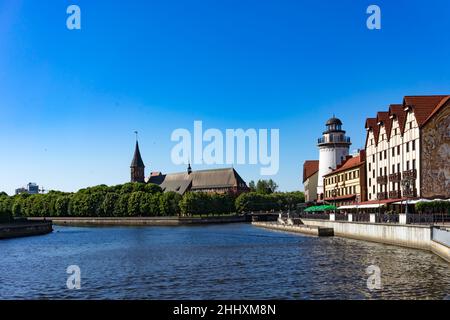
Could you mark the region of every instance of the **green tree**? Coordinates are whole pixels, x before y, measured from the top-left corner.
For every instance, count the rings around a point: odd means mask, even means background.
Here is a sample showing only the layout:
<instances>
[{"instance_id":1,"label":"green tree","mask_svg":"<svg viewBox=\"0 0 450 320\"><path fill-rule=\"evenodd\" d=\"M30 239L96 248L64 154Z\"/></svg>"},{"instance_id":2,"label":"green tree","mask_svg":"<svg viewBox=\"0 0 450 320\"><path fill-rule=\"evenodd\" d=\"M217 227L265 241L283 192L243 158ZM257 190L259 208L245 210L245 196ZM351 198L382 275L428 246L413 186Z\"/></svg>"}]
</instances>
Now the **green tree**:
<instances>
[{"instance_id":1,"label":"green tree","mask_svg":"<svg viewBox=\"0 0 450 320\"><path fill-rule=\"evenodd\" d=\"M101 216L107 217L109 216L113 216L115 215L115 211L116 205L119 199L120 195L114 192L110 192L105 195L101 208Z\"/></svg>"},{"instance_id":2,"label":"green tree","mask_svg":"<svg viewBox=\"0 0 450 320\"><path fill-rule=\"evenodd\" d=\"M277 188L278 190L278 185L271 179L269 180L258 180L257 184L256 185L256 192L262 194L270 194L276 192Z\"/></svg>"},{"instance_id":3,"label":"green tree","mask_svg":"<svg viewBox=\"0 0 450 320\"><path fill-rule=\"evenodd\" d=\"M179 205L182 198L182 196L175 192L171 191L169 192L163 193L160 197L160 209L161 215L166 216L176 216L180 215L180 207Z\"/></svg>"},{"instance_id":4,"label":"green tree","mask_svg":"<svg viewBox=\"0 0 450 320\"><path fill-rule=\"evenodd\" d=\"M142 216L141 207L141 203L142 203L144 199L145 201L146 193L142 191L136 191L132 193L131 194L128 201L128 216L136 217L138 216Z\"/></svg>"},{"instance_id":5,"label":"green tree","mask_svg":"<svg viewBox=\"0 0 450 320\"><path fill-rule=\"evenodd\" d=\"M114 211L114 216L120 217L124 217L128 215L128 203L130 196L130 194L126 193L120 195L118 200L116 203Z\"/></svg>"},{"instance_id":6,"label":"green tree","mask_svg":"<svg viewBox=\"0 0 450 320\"><path fill-rule=\"evenodd\" d=\"M71 198L71 196L67 195L63 195L58 197L55 203L55 215L60 217L64 217L69 215L69 206Z\"/></svg>"},{"instance_id":7,"label":"green tree","mask_svg":"<svg viewBox=\"0 0 450 320\"><path fill-rule=\"evenodd\" d=\"M145 186L144 191L145 191L151 194L162 193L162 190L160 186L155 184L149 183L150 184L145 184Z\"/></svg>"},{"instance_id":8,"label":"green tree","mask_svg":"<svg viewBox=\"0 0 450 320\"><path fill-rule=\"evenodd\" d=\"M251 180L248 185L248 186L250 190L250 192L256 192L256 185L254 181L252 180Z\"/></svg>"}]
</instances>

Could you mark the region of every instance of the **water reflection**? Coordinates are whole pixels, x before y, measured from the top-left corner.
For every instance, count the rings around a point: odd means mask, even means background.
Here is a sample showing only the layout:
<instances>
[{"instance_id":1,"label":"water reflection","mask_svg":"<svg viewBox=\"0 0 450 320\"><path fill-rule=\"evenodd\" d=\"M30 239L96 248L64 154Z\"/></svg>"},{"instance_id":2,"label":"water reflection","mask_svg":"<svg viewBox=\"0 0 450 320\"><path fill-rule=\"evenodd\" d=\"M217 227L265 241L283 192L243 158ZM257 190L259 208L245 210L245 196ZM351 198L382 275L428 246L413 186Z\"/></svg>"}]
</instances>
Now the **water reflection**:
<instances>
[{"instance_id":1,"label":"water reflection","mask_svg":"<svg viewBox=\"0 0 450 320\"><path fill-rule=\"evenodd\" d=\"M422 251L340 238L318 238L270 231L242 224L199 227L109 228L86 228L56 227L56 232L46 236L0 241L0 299L40 299L44 298L95 299L390 299L448 299L450 284L449 264L433 254ZM82 290L72 292L66 288L66 267L73 264L79 265L82 273ZM370 265L378 265L381 270L382 290L368 291L366 268Z\"/></svg>"}]
</instances>

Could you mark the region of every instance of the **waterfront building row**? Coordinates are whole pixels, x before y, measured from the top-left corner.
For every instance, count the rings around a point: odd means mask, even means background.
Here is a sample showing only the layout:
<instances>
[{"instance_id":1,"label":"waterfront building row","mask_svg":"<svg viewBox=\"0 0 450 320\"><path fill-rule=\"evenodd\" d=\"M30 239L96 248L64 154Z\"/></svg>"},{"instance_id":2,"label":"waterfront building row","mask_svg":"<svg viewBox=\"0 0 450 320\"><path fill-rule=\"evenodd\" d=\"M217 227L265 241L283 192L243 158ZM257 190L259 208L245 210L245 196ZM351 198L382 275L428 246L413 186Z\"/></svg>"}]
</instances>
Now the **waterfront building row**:
<instances>
[{"instance_id":1,"label":"waterfront building row","mask_svg":"<svg viewBox=\"0 0 450 320\"><path fill-rule=\"evenodd\" d=\"M374 118L368 118L365 123L366 133L365 149L351 156L348 155L351 142L342 129L342 122L333 116L326 124L327 128L318 142L319 160L307 160L303 167L303 180L305 191L305 197L308 202L334 202L337 206L358 203L391 203L409 199L428 198L450 198L450 95L439 96L406 96L401 104L391 104L387 111L379 111Z\"/></svg>"}]
</instances>

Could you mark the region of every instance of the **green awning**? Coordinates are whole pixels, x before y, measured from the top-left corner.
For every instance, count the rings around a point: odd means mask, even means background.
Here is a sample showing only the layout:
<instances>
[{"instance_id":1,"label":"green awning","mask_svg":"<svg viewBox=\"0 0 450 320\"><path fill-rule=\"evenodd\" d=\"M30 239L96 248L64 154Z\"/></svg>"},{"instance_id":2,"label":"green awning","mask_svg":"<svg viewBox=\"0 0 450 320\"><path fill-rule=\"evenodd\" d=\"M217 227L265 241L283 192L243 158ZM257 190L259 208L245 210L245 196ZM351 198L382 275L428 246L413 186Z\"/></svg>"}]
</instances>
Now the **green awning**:
<instances>
[{"instance_id":1,"label":"green awning","mask_svg":"<svg viewBox=\"0 0 450 320\"><path fill-rule=\"evenodd\" d=\"M304 210L306 212L317 212L332 211L338 209L335 206L331 205L322 205L318 206L313 206L309 207Z\"/></svg>"}]
</instances>

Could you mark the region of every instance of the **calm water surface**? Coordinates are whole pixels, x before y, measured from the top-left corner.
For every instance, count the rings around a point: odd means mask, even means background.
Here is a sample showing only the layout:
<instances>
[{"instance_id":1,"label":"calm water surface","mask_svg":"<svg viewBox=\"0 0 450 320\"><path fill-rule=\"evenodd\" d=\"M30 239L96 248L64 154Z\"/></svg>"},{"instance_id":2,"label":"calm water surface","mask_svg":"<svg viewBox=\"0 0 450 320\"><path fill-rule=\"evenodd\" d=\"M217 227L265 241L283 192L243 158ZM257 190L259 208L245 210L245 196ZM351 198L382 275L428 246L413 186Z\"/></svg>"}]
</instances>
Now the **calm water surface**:
<instances>
[{"instance_id":1,"label":"calm water surface","mask_svg":"<svg viewBox=\"0 0 450 320\"><path fill-rule=\"evenodd\" d=\"M46 298L93 299L377 299L404 298L423 299L450 299L450 264L428 252L340 238L319 238L271 231L254 227L248 224L231 224L194 227L123 227L93 228L55 227L55 233L43 236L0 241L0 299L42 299ZM383 289L377 291L368 291L366 268L374 264L380 266ZM67 276L66 270L69 265L78 265L81 269L81 290L68 290L66 286Z\"/></svg>"}]
</instances>

